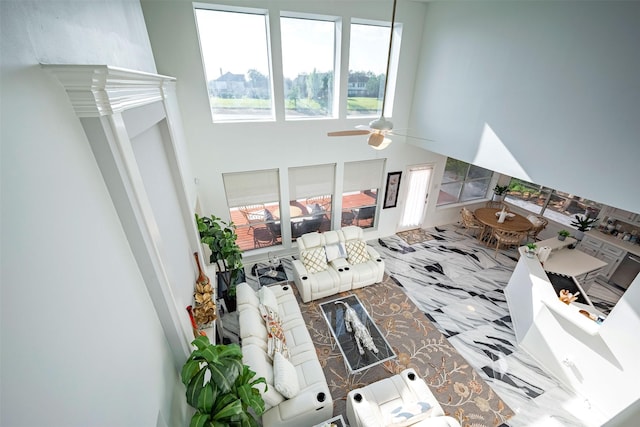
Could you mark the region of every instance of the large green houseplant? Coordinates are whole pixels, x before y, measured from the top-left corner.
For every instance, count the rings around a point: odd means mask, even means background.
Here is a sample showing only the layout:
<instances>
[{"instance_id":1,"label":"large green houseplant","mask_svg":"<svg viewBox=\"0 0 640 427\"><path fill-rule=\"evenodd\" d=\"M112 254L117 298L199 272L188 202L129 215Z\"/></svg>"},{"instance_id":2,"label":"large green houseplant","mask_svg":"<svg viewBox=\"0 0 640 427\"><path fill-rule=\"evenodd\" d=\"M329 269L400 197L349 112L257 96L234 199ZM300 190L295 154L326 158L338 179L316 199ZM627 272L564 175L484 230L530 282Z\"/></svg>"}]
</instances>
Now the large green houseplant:
<instances>
[{"instance_id":1,"label":"large green houseplant","mask_svg":"<svg viewBox=\"0 0 640 427\"><path fill-rule=\"evenodd\" d=\"M190 427L220 427L227 426L254 427L259 425L255 417L261 415L265 409L264 401L259 391L255 386L263 382L267 388L265 378L252 379L257 374L242 363L242 353L240 347L236 344L224 345L212 345L206 336L200 336L191 343L196 347L182 368L181 377L183 383L186 387L186 402L197 410L190 421Z\"/></svg>"},{"instance_id":2,"label":"large green houseplant","mask_svg":"<svg viewBox=\"0 0 640 427\"><path fill-rule=\"evenodd\" d=\"M576 214L572 220L570 224L575 227L576 227L578 231L575 236L577 240L582 240L584 233L592 228L597 222L599 218L591 218L585 215Z\"/></svg>"},{"instance_id":3,"label":"large green houseplant","mask_svg":"<svg viewBox=\"0 0 640 427\"><path fill-rule=\"evenodd\" d=\"M216 264L219 276L225 285L218 291L225 297L225 301L229 310L233 310L229 305L235 303L235 286L242 277L243 268L242 257L242 252L236 241L237 241L236 225L232 222L227 223L220 218L213 215L210 217L200 217L197 213L195 216L201 241L204 244L208 246L211 251L210 262Z\"/></svg>"}]
</instances>

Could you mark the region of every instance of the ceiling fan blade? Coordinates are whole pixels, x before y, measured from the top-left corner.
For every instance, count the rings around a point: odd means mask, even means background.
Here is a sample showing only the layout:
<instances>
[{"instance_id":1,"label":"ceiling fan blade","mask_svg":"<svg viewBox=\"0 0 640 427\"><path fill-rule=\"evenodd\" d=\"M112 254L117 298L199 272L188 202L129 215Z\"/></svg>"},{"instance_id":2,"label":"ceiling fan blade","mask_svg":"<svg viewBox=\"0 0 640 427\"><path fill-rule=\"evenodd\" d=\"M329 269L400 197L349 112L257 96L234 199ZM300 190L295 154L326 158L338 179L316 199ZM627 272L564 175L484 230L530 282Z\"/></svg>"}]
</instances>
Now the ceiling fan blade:
<instances>
[{"instance_id":1,"label":"ceiling fan blade","mask_svg":"<svg viewBox=\"0 0 640 427\"><path fill-rule=\"evenodd\" d=\"M327 136L352 136L363 135L367 135L371 132L368 130L346 130L344 131L328 132Z\"/></svg>"},{"instance_id":2,"label":"ceiling fan blade","mask_svg":"<svg viewBox=\"0 0 640 427\"><path fill-rule=\"evenodd\" d=\"M389 135L394 135L408 138L420 140L424 141L435 142L434 140L427 138L416 136L405 134L394 132L390 132L386 134Z\"/></svg>"}]
</instances>

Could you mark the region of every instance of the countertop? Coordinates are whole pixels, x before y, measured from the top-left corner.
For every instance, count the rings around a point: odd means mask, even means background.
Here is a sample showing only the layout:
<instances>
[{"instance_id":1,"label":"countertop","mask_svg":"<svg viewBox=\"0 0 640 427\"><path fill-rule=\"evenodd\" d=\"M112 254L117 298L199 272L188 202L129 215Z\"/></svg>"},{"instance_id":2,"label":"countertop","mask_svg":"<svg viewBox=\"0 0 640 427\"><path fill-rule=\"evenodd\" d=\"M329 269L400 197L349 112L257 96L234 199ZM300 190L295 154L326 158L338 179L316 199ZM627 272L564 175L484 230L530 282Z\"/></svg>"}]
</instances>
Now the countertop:
<instances>
[{"instance_id":1,"label":"countertop","mask_svg":"<svg viewBox=\"0 0 640 427\"><path fill-rule=\"evenodd\" d=\"M628 241L624 241L616 237L598 230L590 230L584 234L607 243L622 249L630 253L635 255L640 256L640 245L635 244Z\"/></svg>"}]
</instances>

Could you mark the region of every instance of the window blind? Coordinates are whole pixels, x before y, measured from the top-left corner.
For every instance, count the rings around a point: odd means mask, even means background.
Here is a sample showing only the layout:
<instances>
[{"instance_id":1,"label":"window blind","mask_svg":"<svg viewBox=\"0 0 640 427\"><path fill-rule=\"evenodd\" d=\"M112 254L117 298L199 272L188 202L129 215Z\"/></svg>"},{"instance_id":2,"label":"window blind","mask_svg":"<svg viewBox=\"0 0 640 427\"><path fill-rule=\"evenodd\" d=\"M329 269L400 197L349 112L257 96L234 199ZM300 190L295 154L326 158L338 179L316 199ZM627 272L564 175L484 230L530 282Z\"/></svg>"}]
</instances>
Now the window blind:
<instances>
[{"instance_id":1,"label":"window blind","mask_svg":"<svg viewBox=\"0 0 640 427\"><path fill-rule=\"evenodd\" d=\"M223 174L223 180L229 208L255 204L279 201L279 184L278 169L252 171L233 173L227 173Z\"/></svg>"},{"instance_id":2,"label":"window blind","mask_svg":"<svg viewBox=\"0 0 640 427\"><path fill-rule=\"evenodd\" d=\"M385 159L378 159L374 160L353 162L346 162L344 166L344 185L343 192L359 191L369 189L377 189L381 187L382 180L385 163Z\"/></svg>"},{"instance_id":3,"label":"window blind","mask_svg":"<svg viewBox=\"0 0 640 427\"><path fill-rule=\"evenodd\" d=\"M289 168L289 183L290 199L295 200L317 196L328 195L332 195L334 190L335 174L335 164L318 165Z\"/></svg>"}]
</instances>

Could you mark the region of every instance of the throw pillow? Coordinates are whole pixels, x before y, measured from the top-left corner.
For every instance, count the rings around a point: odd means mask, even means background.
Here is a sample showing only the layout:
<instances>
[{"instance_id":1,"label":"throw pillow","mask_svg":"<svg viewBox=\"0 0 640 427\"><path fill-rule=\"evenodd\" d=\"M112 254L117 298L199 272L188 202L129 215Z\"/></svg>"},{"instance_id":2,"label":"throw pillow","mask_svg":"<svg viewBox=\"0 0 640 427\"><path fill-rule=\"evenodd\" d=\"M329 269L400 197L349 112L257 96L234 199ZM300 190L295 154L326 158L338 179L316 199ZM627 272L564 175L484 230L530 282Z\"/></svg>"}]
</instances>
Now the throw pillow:
<instances>
[{"instance_id":1,"label":"throw pillow","mask_svg":"<svg viewBox=\"0 0 640 427\"><path fill-rule=\"evenodd\" d=\"M326 254L324 247L320 247L312 250L303 251L301 255L301 260L303 264L309 273L317 273L326 270L328 267L327 263Z\"/></svg>"},{"instance_id":2,"label":"throw pillow","mask_svg":"<svg viewBox=\"0 0 640 427\"><path fill-rule=\"evenodd\" d=\"M328 263L336 259L341 258L346 258L347 256L345 247L343 243L334 243L336 244L325 245L325 250Z\"/></svg>"},{"instance_id":3,"label":"throw pillow","mask_svg":"<svg viewBox=\"0 0 640 427\"><path fill-rule=\"evenodd\" d=\"M273 362L274 376L274 386L276 390L286 398L293 398L299 393L300 389L297 375L295 367L280 353L275 353Z\"/></svg>"},{"instance_id":4,"label":"throw pillow","mask_svg":"<svg viewBox=\"0 0 640 427\"><path fill-rule=\"evenodd\" d=\"M269 314L266 319L267 335L267 353L269 357L274 358L275 353L281 353L285 358L289 358L289 353L282 325L278 315L269 309Z\"/></svg>"},{"instance_id":5,"label":"throw pillow","mask_svg":"<svg viewBox=\"0 0 640 427\"><path fill-rule=\"evenodd\" d=\"M363 241L358 240L354 241L346 242L347 260L348 262L353 265L367 262L370 258L366 248L366 243Z\"/></svg>"}]
</instances>

